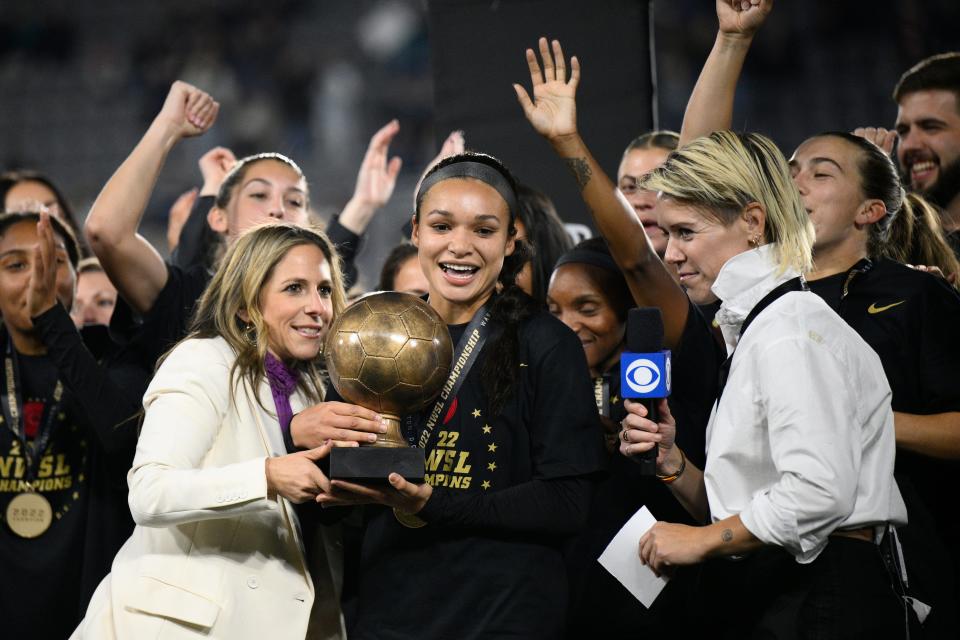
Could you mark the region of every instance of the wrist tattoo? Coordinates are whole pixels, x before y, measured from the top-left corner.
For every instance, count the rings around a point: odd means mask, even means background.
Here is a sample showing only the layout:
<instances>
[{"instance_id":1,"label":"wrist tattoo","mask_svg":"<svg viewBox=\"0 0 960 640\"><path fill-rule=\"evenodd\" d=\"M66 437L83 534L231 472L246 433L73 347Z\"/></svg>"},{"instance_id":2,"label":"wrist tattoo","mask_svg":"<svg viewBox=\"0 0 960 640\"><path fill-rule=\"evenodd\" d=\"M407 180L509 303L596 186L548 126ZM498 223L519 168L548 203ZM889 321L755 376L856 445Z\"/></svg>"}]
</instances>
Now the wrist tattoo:
<instances>
[{"instance_id":1,"label":"wrist tattoo","mask_svg":"<svg viewBox=\"0 0 960 640\"><path fill-rule=\"evenodd\" d=\"M722 541L725 543L729 543L733 541L733 534L731 529L724 529L721 534Z\"/></svg>"},{"instance_id":2,"label":"wrist tattoo","mask_svg":"<svg viewBox=\"0 0 960 640\"><path fill-rule=\"evenodd\" d=\"M576 178L579 188L583 190L592 177L592 171L585 158L568 158L564 161Z\"/></svg>"}]
</instances>

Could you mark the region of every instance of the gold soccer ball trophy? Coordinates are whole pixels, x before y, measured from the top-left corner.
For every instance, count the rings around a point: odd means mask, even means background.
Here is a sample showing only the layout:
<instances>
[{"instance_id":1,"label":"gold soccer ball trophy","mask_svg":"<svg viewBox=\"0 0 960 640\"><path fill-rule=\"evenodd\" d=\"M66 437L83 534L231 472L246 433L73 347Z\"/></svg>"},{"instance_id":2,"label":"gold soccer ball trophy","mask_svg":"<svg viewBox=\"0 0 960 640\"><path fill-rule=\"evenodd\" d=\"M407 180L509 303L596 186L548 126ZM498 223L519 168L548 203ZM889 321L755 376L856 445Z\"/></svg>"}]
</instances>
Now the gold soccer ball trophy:
<instances>
[{"instance_id":1,"label":"gold soccer ball trophy","mask_svg":"<svg viewBox=\"0 0 960 640\"><path fill-rule=\"evenodd\" d=\"M409 480L422 481L424 469L422 449L410 447L400 431L400 417L422 410L433 400L446 382L451 365L453 348L449 333L443 320L430 306L414 295L397 292L378 292L361 297L341 313L331 325L324 346L326 365L331 382L345 401L379 412L387 423L387 433L379 435L376 443L355 448L336 448L331 452L330 475L335 478L357 481L384 481L390 472L397 472Z\"/></svg>"}]
</instances>

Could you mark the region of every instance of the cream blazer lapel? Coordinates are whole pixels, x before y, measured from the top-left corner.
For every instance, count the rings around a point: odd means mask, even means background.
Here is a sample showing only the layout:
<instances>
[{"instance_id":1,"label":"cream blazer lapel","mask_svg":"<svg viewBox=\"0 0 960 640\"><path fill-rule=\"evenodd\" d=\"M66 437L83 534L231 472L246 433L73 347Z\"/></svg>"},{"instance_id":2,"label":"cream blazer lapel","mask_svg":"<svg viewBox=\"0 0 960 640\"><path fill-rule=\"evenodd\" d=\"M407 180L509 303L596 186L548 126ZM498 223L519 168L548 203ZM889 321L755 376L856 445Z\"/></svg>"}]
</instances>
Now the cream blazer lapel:
<instances>
[{"instance_id":1,"label":"cream blazer lapel","mask_svg":"<svg viewBox=\"0 0 960 640\"><path fill-rule=\"evenodd\" d=\"M249 381L244 381L244 392L243 397L247 398L247 408L260 436L266 456L274 457L286 454L285 445L278 425L274 399L268 382L264 379L259 386L258 395L254 396L251 390ZM315 595L314 584L305 561L306 552L301 529L297 518L286 498L278 495L278 501L283 514L284 521L290 534L296 542L301 551L299 569L312 595ZM292 407L294 398L299 398L299 394L294 394L290 401ZM273 409L273 414L263 408ZM255 400L258 396L260 401Z\"/></svg>"}]
</instances>

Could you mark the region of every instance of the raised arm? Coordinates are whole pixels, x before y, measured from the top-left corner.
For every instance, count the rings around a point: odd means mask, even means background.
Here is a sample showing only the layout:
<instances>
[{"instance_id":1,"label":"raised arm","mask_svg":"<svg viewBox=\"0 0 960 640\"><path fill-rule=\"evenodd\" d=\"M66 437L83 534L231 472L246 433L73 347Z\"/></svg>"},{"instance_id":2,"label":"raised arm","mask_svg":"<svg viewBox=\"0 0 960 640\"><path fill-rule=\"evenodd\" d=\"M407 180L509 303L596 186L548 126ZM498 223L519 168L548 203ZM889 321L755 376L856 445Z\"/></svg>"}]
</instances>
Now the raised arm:
<instances>
[{"instance_id":1,"label":"raised arm","mask_svg":"<svg viewBox=\"0 0 960 640\"><path fill-rule=\"evenodd\" d=\"M387 203L392 195L403 161L398 157L388 158L390 144L399 131L399 124L397 120L392 120L375 133L371 139L358 173L354 195L344 208L339 217L340 224L358 236L363 234L375 213Z\"/></svg>"},{"instance_id":2,"label":"raised arm","mask_svg":"<svg viewBox=\"0 0 960 640\"><path fill-rule=\"evenodd\" d=\"M64 305L69 306L69 301L58 300L57 277L59 258L53 229L47 212L43 212L37 226L39 242L34 252L31 275L27 291L27 303L32 323L47 350L47 356L55 364L60 379L79 402L104 450L109 454L131 454L137 438L137 424L130 419L136 415L147 379L146 372L132 366L115 363L111 366L100 365L84 344L79 331L73 323Z\"/></svg>"},{"instance_id":3,"label":"raised arm","mask_svg":"<svg viewBox=\"0 0 960 640\"><path fill-rule=\"evenodd\" d=\"M127 302L140 314L149 311L167 280L167 269L160 255L137 230L160 172L171 149L183 138L200 135L213 125L220 105L207 94L186 83L178 81L173 84L161 110L139 143L106 184L91 209L84 228L86 238L110 279Z\"/></svg>"},{"instance_id":4,"label":"raised arm","mask_svg":"<svg viewBox=\"0 0 960 640\"><path fill-rule=\"evenodd\" d=\"M716 6L719 28L715 42L693 90L686 109L680 136L680 146L684 145L696 138L731 127L736 86L748 51L754 35L772 9L773 0L716 0Z\"/></svg>"},{"instance_id":5,"label":"raised arm","mask_svg":"<svg viewBox=\"0 0 960 640\"><path fill-rule=\"evenodd\" d=\"M663 315L666 346L673 349L679 342L687 319L689 304L687 297L655 252L636 213L596 161L580 136L577 128L575 95L580 76L580 64L575 56L570 59L571 73L568 81L566 63L559 41L553 41L552 52L545 37L539 40L540 55L543 60L542 71L534 51L528 48L526 55L532 81L533 98L517 83L514 88L525 115L535 130L545 138L575 176L583 198L601 234L607 242L614 260L623 272L634 299L638 305L659 307Z\"/></svg>"}]
</instances>

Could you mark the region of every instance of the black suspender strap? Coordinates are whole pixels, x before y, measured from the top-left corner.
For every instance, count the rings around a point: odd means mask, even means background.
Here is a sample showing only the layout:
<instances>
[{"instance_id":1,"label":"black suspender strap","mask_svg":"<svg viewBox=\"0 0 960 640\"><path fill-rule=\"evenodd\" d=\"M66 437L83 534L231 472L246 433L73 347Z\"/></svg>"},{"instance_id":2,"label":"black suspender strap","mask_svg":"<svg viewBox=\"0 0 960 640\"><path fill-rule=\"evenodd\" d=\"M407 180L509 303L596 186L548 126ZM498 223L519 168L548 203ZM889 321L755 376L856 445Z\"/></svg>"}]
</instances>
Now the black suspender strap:
<instances>
[{"instance_id":1,"label":"black suspender strap","mask_svg":"<svg viewBox=\"0 0 960 640\"><path fill-rule=\"evenodd\" d=\"M738 340L738 344L750 325L762 311L783 295L795 291L809 291L808 287L802 276L788 280L779 285L762 298L749 313L741 326ZM719 402L728 378L736 348L721 365L719 372L718 395L717 402Z\"/></svg>"}]
</instances>

